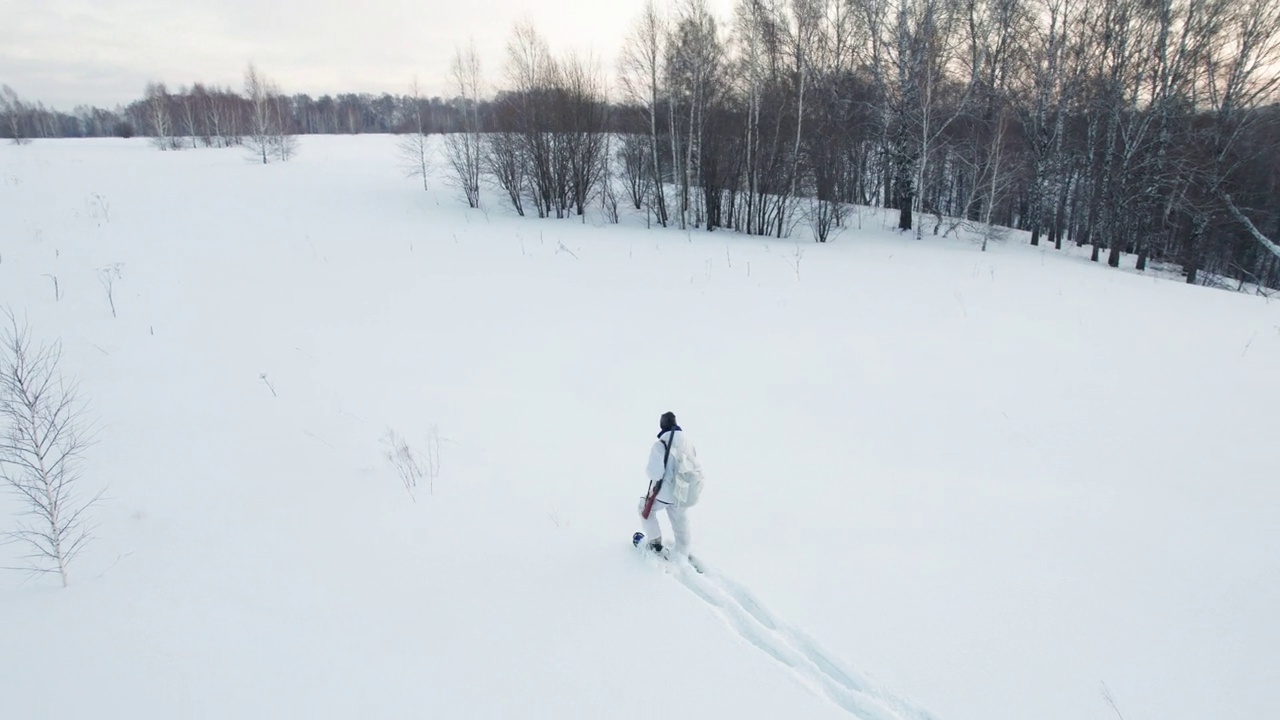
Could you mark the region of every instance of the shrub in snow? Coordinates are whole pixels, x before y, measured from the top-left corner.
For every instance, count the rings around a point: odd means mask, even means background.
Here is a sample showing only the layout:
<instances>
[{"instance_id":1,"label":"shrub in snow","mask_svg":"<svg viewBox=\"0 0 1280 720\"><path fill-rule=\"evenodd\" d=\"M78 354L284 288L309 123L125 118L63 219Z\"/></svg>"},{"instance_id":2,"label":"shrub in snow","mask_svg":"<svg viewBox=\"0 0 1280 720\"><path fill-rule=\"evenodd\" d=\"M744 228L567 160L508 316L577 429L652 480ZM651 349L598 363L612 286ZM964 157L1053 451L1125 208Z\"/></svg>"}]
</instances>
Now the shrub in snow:
<instances>
[{"instance_id":1,"label":"shrub in snow","mask_svg":"<svg viewBox=\"0 0 1280 720\"><path fill-rule=\"evenodd\" d=\"M434 481L439 472L439 438L437 426L432 425L427 438L425 450L421 452L410 446L405 438L389 427L382 438L385 445L384 456L396 471L407 491L413 496L420 480L424 479L428 481L430 494L434 494Z\"/></svg>"}]
</instances>

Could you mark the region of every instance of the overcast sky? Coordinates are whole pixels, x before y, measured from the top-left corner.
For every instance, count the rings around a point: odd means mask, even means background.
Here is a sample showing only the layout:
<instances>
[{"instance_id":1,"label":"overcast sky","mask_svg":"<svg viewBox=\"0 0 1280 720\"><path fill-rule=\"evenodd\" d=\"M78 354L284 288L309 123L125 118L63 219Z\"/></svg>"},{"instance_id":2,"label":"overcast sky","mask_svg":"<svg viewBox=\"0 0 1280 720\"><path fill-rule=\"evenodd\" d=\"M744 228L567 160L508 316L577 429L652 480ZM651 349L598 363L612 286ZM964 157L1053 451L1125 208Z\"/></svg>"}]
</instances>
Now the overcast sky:
<instances>
[{"instance_id":1,"label":"overcast sky","mask_svg":"<svg viewBox=\"0 0 1280 720\"><path fill-rule=\"evenodd\" d=\"M66 111L81 103L110 107L140 98L148 81L163 81L172 89L197 81L241 89L244 67L252 61L286 93L406 92L416 74L426 95L445 93L447 69L455 46L473 37L480 51L487 81L499 80L504 46L516 21L528 17L556 51L573 50L593 54L612 77L620 43L643 4L643 0L162 0L0 0L0 84L9 84L22 98ZM733 0L707 0L721 22L728 20Z\"/></svg>"}]
</instances>

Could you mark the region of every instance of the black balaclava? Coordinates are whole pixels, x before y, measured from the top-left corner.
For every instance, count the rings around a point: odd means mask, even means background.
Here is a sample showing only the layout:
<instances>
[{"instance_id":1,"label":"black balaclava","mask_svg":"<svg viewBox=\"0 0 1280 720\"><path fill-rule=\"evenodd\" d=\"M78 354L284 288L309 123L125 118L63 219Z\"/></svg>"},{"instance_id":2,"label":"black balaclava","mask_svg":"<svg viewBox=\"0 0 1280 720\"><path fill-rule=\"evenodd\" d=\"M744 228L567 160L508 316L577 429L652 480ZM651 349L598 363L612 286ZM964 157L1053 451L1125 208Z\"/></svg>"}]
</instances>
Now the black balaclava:
<instances>
[{"instance_id":1,"label":"black balaclava","mask_svg":"<svg viewBox=\"0 0 1280 720\"><path fill-rule=\"evenodd\" d=\"M663 432L665 432L677 427L675 414L668 411L661 416L660 423L660 427Z\"/></svg>"}]
</instances>

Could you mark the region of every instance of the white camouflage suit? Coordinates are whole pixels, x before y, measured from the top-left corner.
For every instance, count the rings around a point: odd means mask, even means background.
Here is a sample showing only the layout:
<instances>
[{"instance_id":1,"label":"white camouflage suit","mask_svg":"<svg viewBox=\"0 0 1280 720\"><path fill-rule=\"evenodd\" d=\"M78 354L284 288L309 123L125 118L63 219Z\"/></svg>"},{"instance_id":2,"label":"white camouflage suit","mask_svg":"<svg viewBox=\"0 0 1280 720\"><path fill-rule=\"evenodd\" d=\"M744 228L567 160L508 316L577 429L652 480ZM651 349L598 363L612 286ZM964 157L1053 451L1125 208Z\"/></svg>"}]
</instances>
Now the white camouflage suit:
<instances>
[{"instance_id":1,"label":"white camouflage suit","mask_svg":"<svg viewBox=\"0 0 1280 720\"><path fill-rule=\"evenodd\" d=\"M678 425L669 430L663 431L654 442L647 465L647 475L650 481L648 493L652 493L653 486L660 478L664 481L651 510L649 517L643 519L643 530L647 542L662 541L662 531L658 518L660 509L666 512L675 538L671 544L663 543L673 555L689 553L690 537L686 509L674 505L674 463L669 463L664 469L664 459L667 455L667 442L673 442L672 451L681 448L693 450L683 431ZM641 499L640 506L641 514L648 494Z\"/></svg>"}]
</instances>

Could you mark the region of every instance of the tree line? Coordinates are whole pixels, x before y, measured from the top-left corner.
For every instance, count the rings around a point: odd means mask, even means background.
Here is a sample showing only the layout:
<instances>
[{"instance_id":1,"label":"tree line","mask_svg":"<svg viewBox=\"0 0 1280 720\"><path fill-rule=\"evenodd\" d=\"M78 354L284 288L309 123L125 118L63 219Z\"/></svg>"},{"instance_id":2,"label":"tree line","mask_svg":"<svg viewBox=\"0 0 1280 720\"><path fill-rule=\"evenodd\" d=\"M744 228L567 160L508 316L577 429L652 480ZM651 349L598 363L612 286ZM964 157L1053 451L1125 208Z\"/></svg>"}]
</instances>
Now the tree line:
<instances>
[{"instance_id":1,"label":"tree line","mask_svg":"<svg viewBox=\"0 0 1280 720\"><path fill-rule=\"evenodd\" d=\"M573 55L554 58L531 26L516 27L493 101L449 142L453 167L474 179L477 167L456 160L467 136L478 146L479 167L517 212L559 217L582 210L584 196L616 208L618 187L657 224L783 237L803 222L824 242L843 225L851 204L896 209L899 228L918 237L971 227L985 240L1005 227L1028 231L1032 245L1076 243L1115 268L1128 253L1141 271L1152 261L1176 263L1191 283L1229 279L1275 288L1280 280L1280 144L1280 3L1261 0L740 0L727 24L709 12L704 0L683 0L664 13L651 0L635 20L618 60L619 104L609 106L600 73ZM455 58L455 106L479 109L479 100L464 85L480 86L473 50ZM583 131L608 124L621 132L615 139Z\"/></svg>"},{"instance_id":2,"label":"tree line","mask_svg":"<svg viewBox=\"0 0 1280 720\"><path fill-rule=\"evenodd\" d=\"M277 103L291 133L397 132L444 133L449 173L473 207L484 189L521 214L566 218L597 202L615 219L619 203L629 204L659 225L785 237L803 223L822 242L845 226L849 206L868 205L896 210L899 228L918 237L975 229L985 242L1010 227L1029 232L1032 244L1090 246L1093 260L1118 266L1126 253L1144 270L1151 261L1177 264L1190 282L1280 283L1280 104L1280 2L1257 0L739 0L730 18L717 18L702 0L679 0L663 9L650 0L634 20L617 60L617 86L608 87L601 67L573 54L555 56L530 24L515 28L496 82L487 85L473 48L457 50L448 99L390 95L280 96ZM189 108L247 102L233 91L192 87L164 96L185 143L206 142L211 114ZM110 119L86 109L70 120L46 111L45 134L71 126L103 132ZM116 118L149 135L156 131L136 102Z\"/></svg>"}]
</instances>

